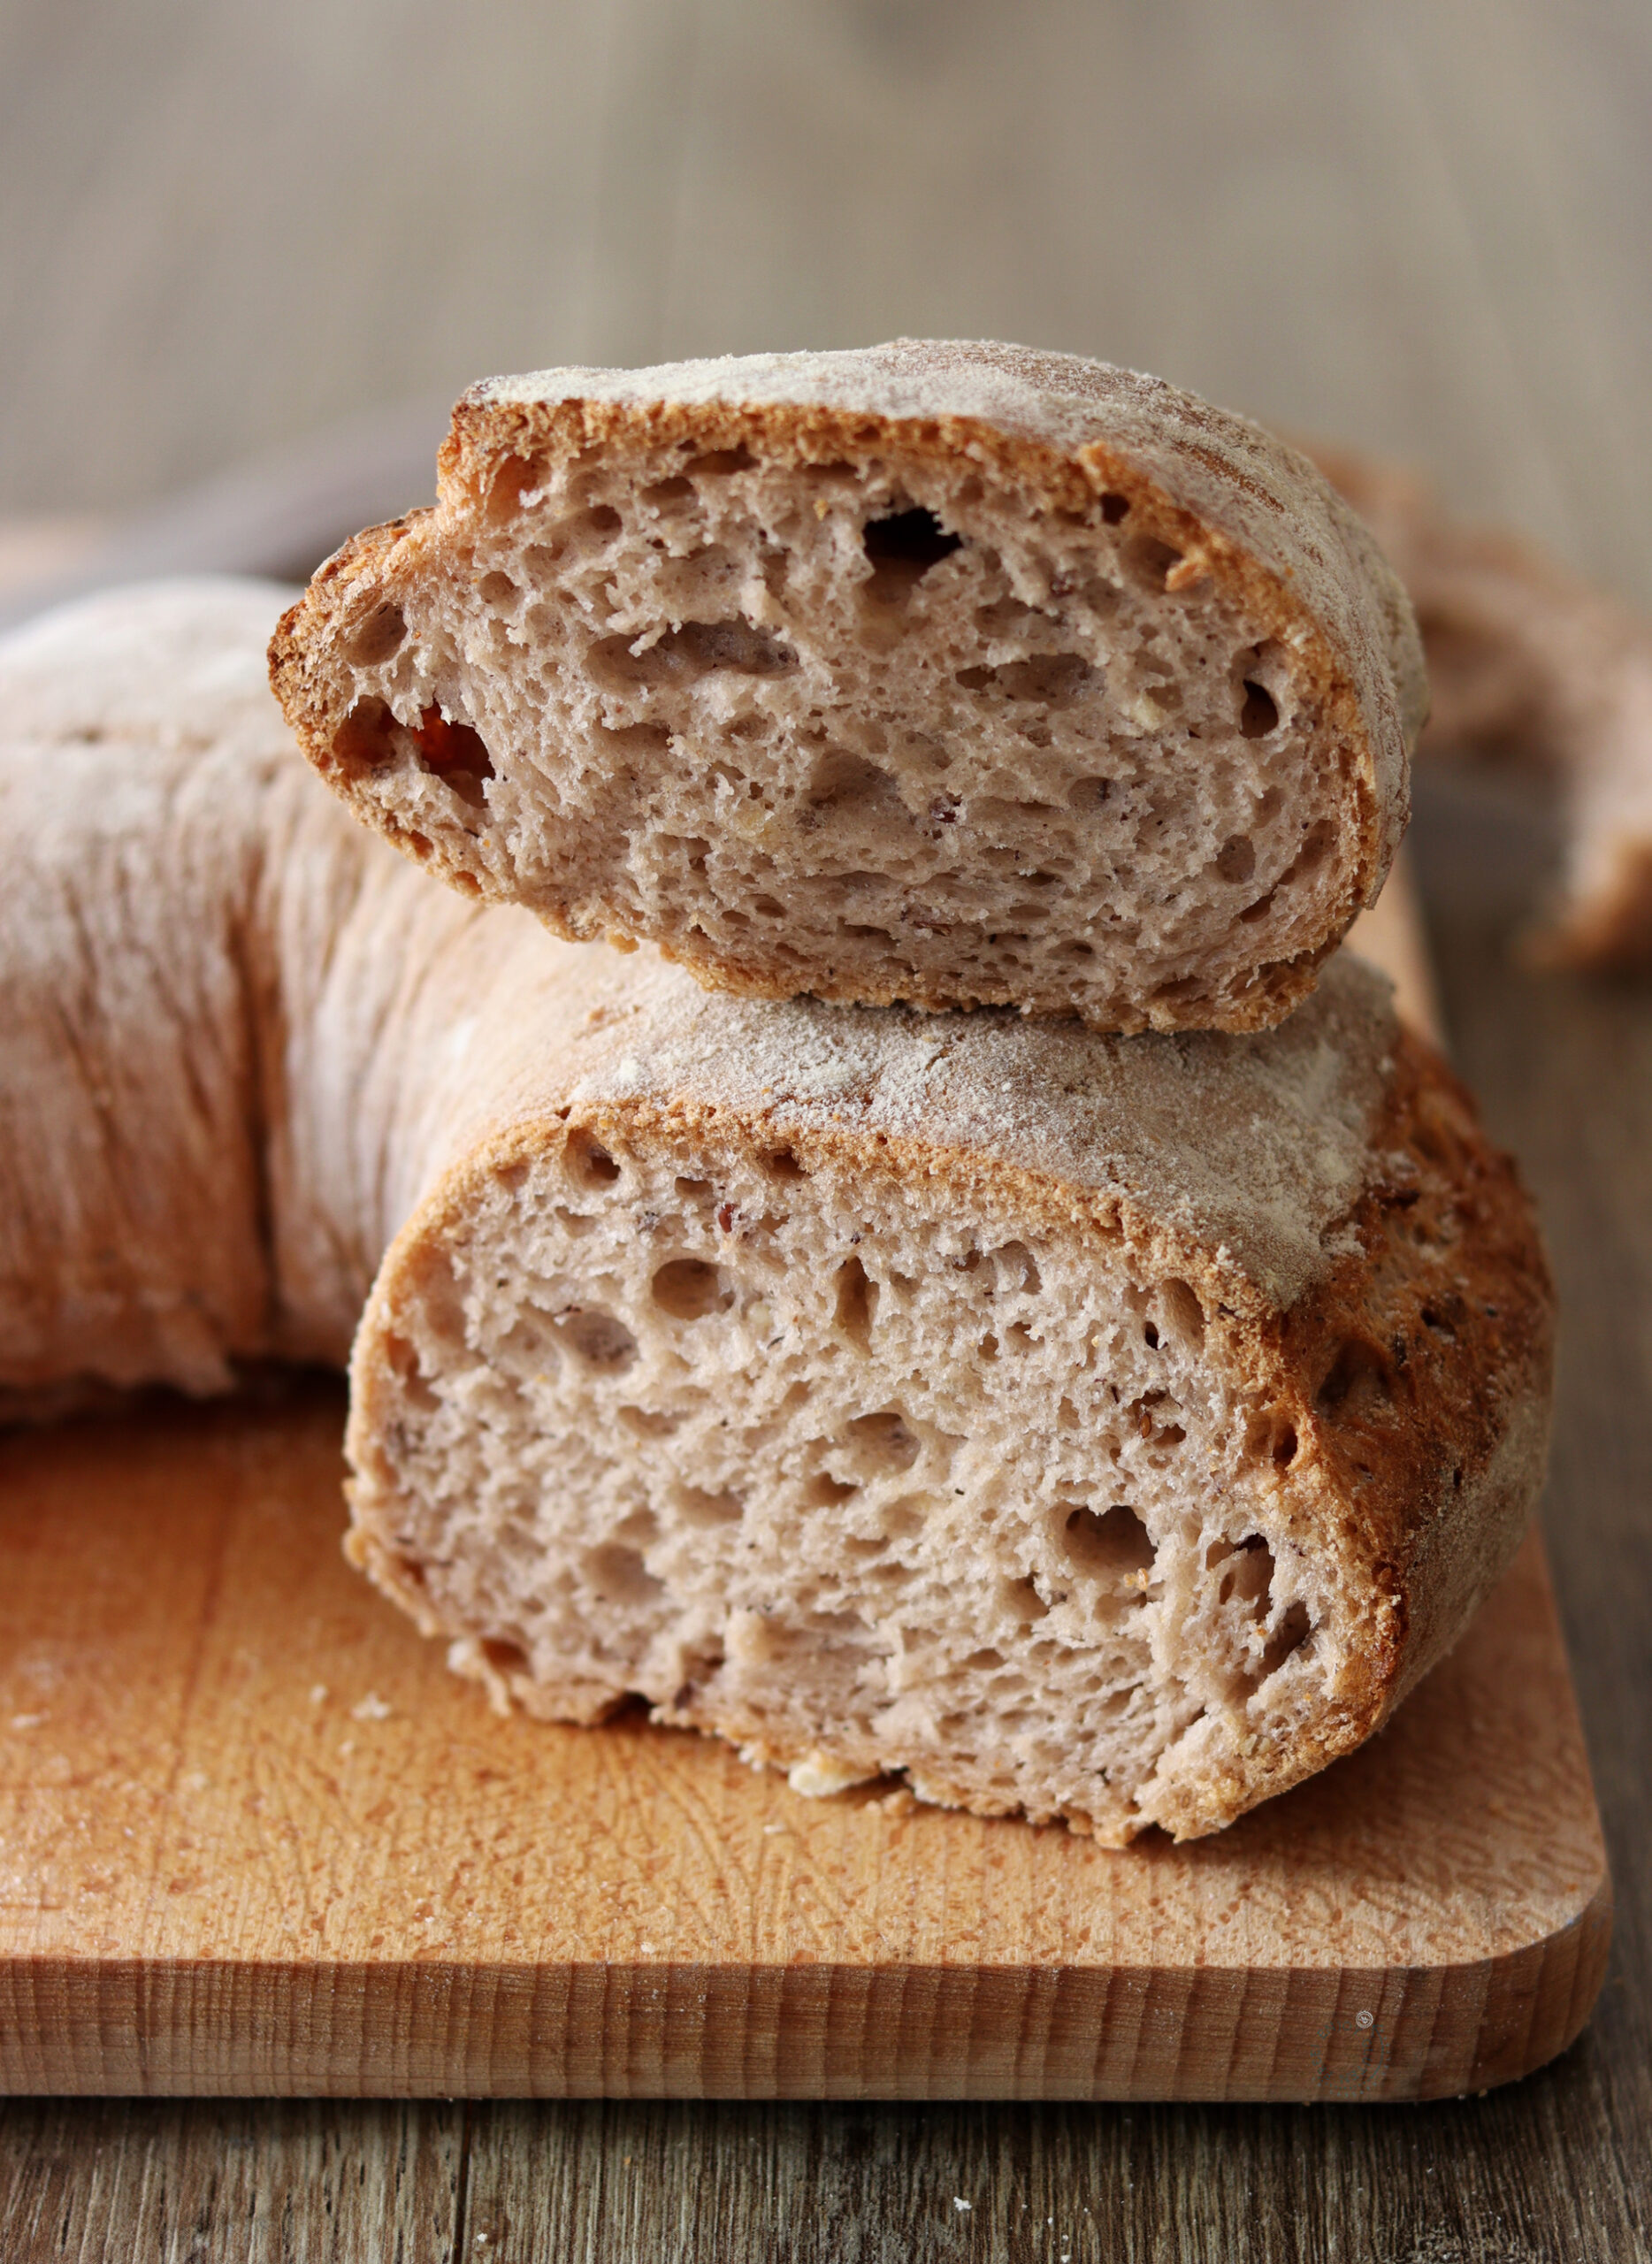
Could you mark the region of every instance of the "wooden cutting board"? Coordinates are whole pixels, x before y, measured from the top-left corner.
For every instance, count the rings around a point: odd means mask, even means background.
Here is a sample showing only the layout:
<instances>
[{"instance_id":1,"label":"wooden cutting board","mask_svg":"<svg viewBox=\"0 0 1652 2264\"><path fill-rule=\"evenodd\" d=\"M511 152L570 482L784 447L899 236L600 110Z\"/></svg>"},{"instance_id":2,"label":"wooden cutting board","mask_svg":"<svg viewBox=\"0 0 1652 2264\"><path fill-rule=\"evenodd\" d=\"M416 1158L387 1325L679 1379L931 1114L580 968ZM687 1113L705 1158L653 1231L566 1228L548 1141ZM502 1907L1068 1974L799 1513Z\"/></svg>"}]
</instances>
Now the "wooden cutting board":
<instances>
[{"instance_id":1,"label":"wooden cutting board","mask_svg":"<svg viewBox=\"0 0 1652 2264\"><path fill-rule=\"evenodd\" d=\"M1394 2100L1478 2090L1541 2065L1577 2035L1602 1982L1610 1895L1593 1791L1541 1546L1534 1537L1460 1646L1370 1746L1215 1838L1178 1848L1157 1833L1120 1853L1052 1829L920 1809L874 1788L811 1802L716 1744L628 1718L597 1732L500 1718L340 1557L342 1395L334 1385L302 1385L256 1405L163 1408L0 1441L0 2089L52 2092ZM1420 979L1412 932L1391 914L1382 954Z\"/></svg>"}]
</instances>

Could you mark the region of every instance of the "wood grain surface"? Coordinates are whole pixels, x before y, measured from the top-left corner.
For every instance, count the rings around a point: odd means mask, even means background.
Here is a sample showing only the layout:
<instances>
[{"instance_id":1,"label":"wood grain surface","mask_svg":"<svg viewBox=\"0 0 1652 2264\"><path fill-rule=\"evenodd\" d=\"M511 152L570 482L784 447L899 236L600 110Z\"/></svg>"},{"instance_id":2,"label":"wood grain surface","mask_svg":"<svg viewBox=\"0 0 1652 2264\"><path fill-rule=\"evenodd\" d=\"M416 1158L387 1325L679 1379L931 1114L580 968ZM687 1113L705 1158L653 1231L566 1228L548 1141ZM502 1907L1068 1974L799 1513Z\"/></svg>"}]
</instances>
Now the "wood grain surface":
<instances>
[{"instance_id":1,"label":"wood grain surface","mask_svg":"<svg viewBox=\"0 0 1652 2264\"><path fill-rule=\"evenodd\" d=\"M1473 2091L1526 2073L1572 2041L1599 1991L1609 1933L1610 1888L1567 1670L1535 1541L1456 1652L1370 1747L1217 1837L1178 1848L1157 1833L1120 1852L1054 1829L970 1818L866 1793L809 1801L718 1744L630 1718L595 1732L497 1718L340 1558L342 1396L330 1386L254 1409L159 1406L141 1416L11 1436L0 1461L0 2086L14 2092L938 2098L1405 2098Z\"/></svg>"},{"instance_id":2,"label":"wood grain surface","mask_svg":"<svg viewBox=\"0 0 1652 2264\"><path fill-rule=\"evenodd\" d=\"M1136 9L1079 0L562 0L479 15L414 0L272 11L201 0L0 7L0 192L11 225L0 241L0 502L11 510L110 515L389 398L439 396L486 367L865 340L899 331L991 332L1136 362L1267 417L1415 458L1461 506L1525 529L1631 597L1652 603L1651 27L1642 0L1399 0L1380 10L1327 9L1308 0L1174 0ZM1529 974L1510 952L1556 844L1544 819L1465 791L1434 789L1414 829L1454 1054L1539 1193L1564 1300L1558 1425L1544 1521L1618 1890L1611 1974L1581 2043L1541 2074L1483 2098L1412 2107L11 2100L0 2103L0 2251L6 2258L707 2260L1172 2259L1444 2264L1652 2257L1652 991ZM242 493L182 515L255 564L299 562L222 536Z\"/></svg>"}]
</instances>

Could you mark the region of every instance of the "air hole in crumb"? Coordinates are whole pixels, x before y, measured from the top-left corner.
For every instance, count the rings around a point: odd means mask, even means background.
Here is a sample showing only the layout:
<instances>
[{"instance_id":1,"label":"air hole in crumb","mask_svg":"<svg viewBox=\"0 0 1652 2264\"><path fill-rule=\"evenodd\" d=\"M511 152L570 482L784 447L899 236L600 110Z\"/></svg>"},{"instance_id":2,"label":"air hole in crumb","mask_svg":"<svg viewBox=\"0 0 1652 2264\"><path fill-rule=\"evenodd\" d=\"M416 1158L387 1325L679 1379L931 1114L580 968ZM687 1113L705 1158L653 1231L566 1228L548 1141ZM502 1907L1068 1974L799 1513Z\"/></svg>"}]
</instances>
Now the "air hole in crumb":
<instances>
[{"instance_id":1,"label":"air hole in crumb","mask_svg":"<svg viewBox=\"0 0 1652 2264\"><path fill-rule=\"evenodd\" d=\"M711 1182L706 1180L678 1175L674 1182L675 1191L683 1197L693 1200L702 1199L711 1192Z\"/></svg>"},{"instance_id":2,"label":"air hole in crumb","mask_svg":"<svg viewBox=\"0 0 1652 2264\"><path fill-rule=\"evenodd\" d=\"M961 547L962 539L945 529L934 513L921 506L867 522L862 532L863 547L874 570L866 587L876 600L885 603L901 603L929 569Z\"/></svg>"},{"instance_id":3,"label":"air hole in crumb","mask_svg":"<svg viewBox=\"0 0 1652 2264\"><path fill-rule=\"evenodd\" d=\"M1335 828L1329 820L1321 820L1310 827L1291 865L1281 877L1281 884L1288 883L1313 871L1322 861L1335 839Z\"/></svg>"},{"instance_id":4,"label":"air hole in crumb","mask_svg":"<svg viewBox=\"0 0 1652 2264\"><path fill-rule=\"evenodd\" d=\"M1024 1243L1013 1240L992 1253L1001 1288L1033 1295L1038 1293L1042 1287L1041 1274L1033 1254Z\"/></svg>"},{"instance_id":5,"label":"air hole in crumb","mask_svg":"<svg viewBox=\"0 0 1652 2264\"><path fill-rule=\"evenodd\" d=\"M1006 1609L1018 1620L1025 1624L1046 1617L1049 1608L1031 1577L1018 1580L1004 1582L1001 1597Z\"/></svg>"},{"instance_id":6,"label":"air hole in crumb","mask_svg":"<svg viewBox=\"0 0 1652 2264\"><path fill-rule=\"evenodd\" d=\"M1151 1568L1154 1561L1154 1549L1138 1513L1128 1504L1115 1504L1100 1513L1082 1505L1069 1507L1062 1525L1062 1541L1067 1556L1076 1567L1096 1578L1135 1582L1135 1575Z\"/></svg>"},{"instance_id":7,"label":"air hole in crumb","mask_svg":"<svg viewBox=\"0 0 1652 2264\"><path fill-rule=\"evenodd\" d=\"M401 608L392 601L379 604L355 631L347 649L352 664L363 667L379 666L399 649L406 636L406 622Z\"/></svg>"},{"instance_id":8,"label":"air hole in crumb","mask_svg":"<svg viewBox=\"0 0 1652 2264\"><path fill-rule=\"evenodd\" d=\"M1316 1394L1317 1403L1325 1411L1344 1420L1390 1403L1393 1396L1387 1359L1380 1349L1363 1338L1351 1337L1344 1341Z\"/></svg>"},{"instance_id":9,"label":"air hole in crumb","mask_svg":"<svg viewBox=\"0 0 1652 2264\"><path fill-rule=\"evenodd\" d=\"M641 500L657 507L692 497L695 493L692 481L685 476L672 476L654 483L639 490Z\"/></svg>"},{"instance_id":10,"label":"air hole in crumb","mask_svg":"<svg viewBox=\"0 0 1652 2264\"><path fill-rule=\"evenodd\" d=\"M654 1438L670 1436L678 1429L681 1419L677 1416L626 1404L616 1410L617 1419L623 1428L636 1438Z\"/></svg>"},{"instance_id":11,"label":"air hole in crumb","mask_svg":"<svg viewBox=\"0 0 1652 2264\"><path fill-rule=\"evenodd\" d=\"M556 1317L554 1326L586 1365L601 1372L616 1373L629 1366L637 1354L636 1339L617 1318L599 1307L577 1307Z\"/></svg>"},{"instance_id":12,"label":"air hole in crumb","mask_svg":"<svg viewBox=\"0 0 1652 2264\"><path fill-rule=\"evenodd\" d=\"M621 1168L608 1151L586 1132L577 1129L569 1136L566 1144L566 1163L570 1176L581 1186L590 1188L611 1184L621 1177Z\"/></svg>"},{"instance_id":13,"label":"air hole in crumb","mask_svg":"<svg viewBox=\"0 0 1652 2264\"><path fill-rule=\"evenodd\" d=\"M529 1655L521 1644L505 1638L483 1638L479 1647L486 1664L496 1672L502 1676L527 1671L530 1664Z\"/></svg>"},{"instance_id":14,"label":"air hole in crumb","mask_svg":"<svg viewBox=\"0 0 1652 2264\"><path fill-rule=\"evenodd\" d=\"M865 1452L870 1460L884 1468L893 1470L907 1470L917 1458L921 1445L899 1410L886 1410L852 1419L845 1426L845 1438Z\"/></svg>"},{"instance_id":15,"label":"air hole in crumb","mask_svg":"<svg viewBox=\"0 0 1652 2264\"><path fill-rule=\"evenodd\" d=\"M688 1322L705 1317L727 1305L732 1299L716 1266L695 1258L678 1258L662 1266L652 1277L651 1292L655 1305L672 1318Z\"/></svg>"},{"instance_id":16,"label":"air hole in crumb","mask_svg":"<svg viewBox=\"0 0 1652 2264\"><path fill-rule=\"evenodd\" d=\"M590 506L581 516L577 523L589 532L603 534L617 532L623 524L620 512L612 506L600 503Z\"/></svg>"},{"instance_id":17,"label":"air hole in crumb","mask_svg":"<svg viewBox=\"0 0 1652 2264\"><path fill-rule=\"evenodd\" d=\"M762 1166L769 1176L779 1182L793 1182L806 1179L807 1173L790 1149L783 1148L768 1152L762 1159Z\"/></svg>"},{"instance_id":18,"label":"air hole in crumb","mask_svg":"<svg viewBox=\"0 0 1652 2264\"><path fill-rule=\"evenodd\" d=\"M763 894L752 899L753 911L764 917L776 918L784 917L784 907L772 896Z\"/></svg>"},{"instance_id":19,"label":"air hole in crumb","mask_svg":"<svg viewBox=\"0 0 1652 2264\"><path fill-rule=\"evenodd\" d=\"M738 1522L744 1511L741 1496L731 1490L712 1493L690 1485L678 1485L672 1489L672 1503L686 1524L700 1529L712 1529Z\"/></svg>"},{"instance_id":20,"label":"air hole in crumb","mask_svg":"<svg viewBox=\"0 0 1652 2264\"><path fill-rule=\"evenodd\" d=\"M685 467L690 475L723 477L753 469L758 460L743 444L731 448L707 452L692 458Z\"/></svg>"},{"instance_id":21,"label":"air hole in crumb","mask_svg":"<svg viewBox=\"0 0 1652 2264\"><path fill-rule=\"evenodd\" d=\"M486 516L495 524L509 519L520 507L524 496L542 484L542 467L537 459L510 456L504 459L494 472L487 494Z\"/></svg>"},{"instance_id":22,"label":"air hole in crumb","mask_svg":"<svg viewBox=\"0 0 1652 2264\"><path fill-rule=\"evenodd\" d=\"M1100 776L1086 776L1076 779L1068 788L1066 798L1067 807L1076 812L1099 810L1108 799L1113 783L1111 779Z\"/></svg>"},{"instance_id":23,"label":"air hole in crumb","mask_svg":"<svg viewBox=\"0 0 1652 2264\"><path fill-rule=\"evenodd\" d=\"M881 1517L881 1525L885 1536L891 1541L908 1540L922 1529L929 1504L924 1496L905 1496L883 1509Z\"/></svg>"},{"instance_id":24,"label":"air hole in crumb","mask_svg":"<svg viewBox=\"0 0 1652 2264\"><path fill-rule=\"evenodd\" d=\"M838 1332L863 1352L868 1350L878 1296L878 1285L869 1279L859 1258L853 1255L838 1267L836 1276L835 1326Z\"/></svg>"},{"instance_id":25,"label":"air hole in crumb","mask_svg":"<svg viewBox=\"0 0 1652 2264\"><path fill-rule=\"evenodd\" d=\"M1115 492L1106 492L1100 498L1100 511L1104 522L1108 524L1119 524L1127 516L1130 508L1129 500Z\"/></svg>"},{"instance_id":26,"label":"air hole in crumb","mask_svg":"<svg viewBox=\"0 0 1652 2264\"><path fill-rule=\"evenodd\" d=\"M806 1506L814 1507L833 1506L847 1499L859 1489L853 1481L838 1480L827 1472L822 1472L811 1478L804 1487L803 1498Z\"/></svg>"},{"instance_id":27,"label":"air hole in crumb","mask_svg":"<svg viewBox=\"0 0 1652 2264\"><path fill-rule=\"evenodd\" d=\"M602 749L622 758L633 778L642 770L654 770L670 750L672 734L662 725L639 723L627 725L597 725L594 732Z\"/></svg>"},{"instance_id":28,"label":"air hole in crumb","mask_svg":"<svg viewBox=\"0 0 1652 2264\"><path fill-rule=\"evenodd\" d=\"M332 752L336 761L348 771L374 767L386 760L394 751L394 720L385 700L370 697L355 704L333 737Z\"/></svg>"},{"instance_id":29,"label":"air hole in crumb","mask_svg":"<svg viewBox=\"0 0 1652 2264\"><path fill-rule=\"evenodd\" d=\"M501 571L492 571L483 577L478 586L479 595L485 602L495 606L504 606L511 602L518 593L516 585L509 576Z\"/></svg>"},{"instance_id":30,"label":"air hole in crumb","mask_svg":"<svg viewBox=\"0 0 1652 2264\"><path fill-rule=\"evenodd\" d=\"M1148 1348L1157 1350L1159 1344L1159 1335L1156 1325L1151 1320L1143 1324L1143 1336Z\"/></svg>"},{"instance_id":31,"label":"air hole in crumb","mask_svg":"<svg viewBox=\"0 0 1652 2264\"><path fill-rule=\"evenodd\" d=\"M417 729L410 732L426 768L447 783L463 799L478 807L486 805L483 781L494 776L494 767L481 735L469 723L446 717L438 705L423 709Z\"/></svg>"},{"instance_id":32,"label":"air hole in crumb","mask_svg":"<svg viewBox=\"0 0 1652 2264\"><path fill-rule=\"evenodd\" d=\"M990 1671L1004 1666L1003 1655L995 1648L989 1647L976 1650L967 1656L960 1663L961 1670L967 1671Z\"/></svg>"},{"instance_id":33,"label":"air hole in crumb","mask_svg":"<svg viewBox=\"0 0 1652 2264\"><path fill-rule=\"evenodd\" d=\"M1265 686L1250 679L1245 679L1243 687L1244 696L1239 721L1243 737L1252 739L1266 737L1276 729L1280 719L1277 702Z\"/></svg>"},{"instance_id":34,"label":"air hole in crumb","mask_svg":"<svg viewBox=\"0 0 1652 2264\"><path fill-rule=\"evenodd\" d=\"M1256 860L1253 845L1247 836L1235 835L1226 838L1215 860L1216 870L1222 879L1230 883L1240 883L1249 880L1254 873Z\"/></svg>"},{"instance_id":35,"label":"air hole in crumb","mask_svg":"<svg viewBox=\"0 0 1652 2264\"><path fill-rule=\"evenodd\" d=\"M1205 1330L1205 1318L1202 1304L1189 1283L1178 1278L1171 1278L1162 1285L1161 1300L1167 1318L1177 1334L1196 1350L1203 1345Z\"/></svg>"},{"instance_id":36,"label":"air hole in crumb","mask_svg":"<svg viewBox=\"0 0 1652 2264\"><path fill-rule=\"evenodd\" d=\"M635 639L623 633L595 641L588 649L587 664L597 681L614 690L670 688L692 683L716 670L762 677L780 674L796 665L796 654L788 646L740 618L709 623L689 621L665 633L640 652L631 650Z\"/></svg>"},{"instance_id":37,"label":"air hole in crumb","mask_svg":"<svg viewBox=\"0 0 1652 2264\"><path fill-rule=\"evenodd\" d=\"M1067 653L1040 654L1003 665L991 672L997 686L1011 701L1024 702L1035 701L1056 708L1066 706L1081 694L1093 680L1093 670L1081 654Z\"/></svg>"},{"instance_id":38,"label":"air hole in crumb","mask_svg":"<svg viewBox=\"0 0 1652 2264\"><path fill-rule=\"evenodd\" d=\"M805 791L808 803L816 811L889 797L893 788L887 774L868 760L849 751L833 748L823 753L814 766Z\"/></svg>"},{"instance_id":39,"label":"air hole in crumb","mask_svg":"<svg viewBox=\"0 0 1652 2264\"><path fill-rule=\"evenodd\" d=\"M1279 1625L1266 1644L1259 1664L1259 1678L1265 1679L1274 1672L1289 1656L1303 1647L1312 1631L1307 1607L1300 1599L1289 1604L1281 1616Z\"/></svg>"},{"instance_id":40,"label":"air hole in crumb","mask_svg":"<svg viewBox=\"0 0 1652 2264\"><path fill-rule=\"evenodd\" d=\"M1137 534L1123 546L1123 558L1133 577L1146 588L1158 592L1165 591L1170 575L1182 562L1183 554L1173 546L1147 534Z\"/></svg>"},{"instance_id":41,"label":"air hole in crumb","mask_svg":"<svg viewBox=\"0 0 1652 2264\"><path fill-rule=\"evenodd\" d=\"M606 1543L588 1550L585 1561L585 1577L600 1599L608 1603L640 1604L651 1602L663 1593L663 1584L647 1572L639 1550L618 1543Z\"/></svg>"},{"instance_id":42,"label":"air hole in crumb","mask_svg":"<svg viewBox=\"0 0 1652 2264\"><path fill-rule=\"evenodd\" d=\"M1266 1616L1275 1566L1274 1558L1265 1540L1258 1534L1242 1539L1228 1560L1228 1568L1220 1584L1218 1601L1224 1605L1236 1595L1242 1602L1252 1608L1257 1618Z\"/></svg>"},{"instance_id":43,"label":"air hole in crumb","mask_svg":"<svg viewBox=\"0 0 1652 2264\"><path fill-rule=\"evenodd\" d=\"M1024 634L1028 624L1040 618L1037 609L1007 593L990 604L976 608L974 616L975 626L988 639L998 639Z\"/></svg>"}]
</instances>

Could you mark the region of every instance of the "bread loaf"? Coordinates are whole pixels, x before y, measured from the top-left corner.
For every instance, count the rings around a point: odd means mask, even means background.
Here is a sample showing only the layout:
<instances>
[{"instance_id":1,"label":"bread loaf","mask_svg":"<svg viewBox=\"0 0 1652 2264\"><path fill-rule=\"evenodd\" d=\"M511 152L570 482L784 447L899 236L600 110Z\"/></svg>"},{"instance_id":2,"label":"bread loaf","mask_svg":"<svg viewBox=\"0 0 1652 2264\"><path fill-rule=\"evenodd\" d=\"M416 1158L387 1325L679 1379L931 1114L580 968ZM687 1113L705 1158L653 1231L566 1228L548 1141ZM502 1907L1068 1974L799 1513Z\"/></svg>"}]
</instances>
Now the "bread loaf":
<instances>
[{"instance_id":1,"label":"bread loaf","mask_svg":"<svg viewBox=\"0 0 1652 2264\"><path fill-rule=\"evenodd\" d=\"M195 587L93 600L0 648L8 853L4 974L33 1036L0 1035L7 1091L26 1062L38 1131L9 1116L1 1151L0 1384L22 1396L88 1379L219 1388L249 1357L339 1358L374 1271L352 1358L350 1554L501 1702L585 1721L639 1694L663 1721L717 1732L814 1792L887 1772L928 1800L1071 1823L1119 1843L1154 1824L1183 1837L1215 1829L1367 1736L1456 1637L1513 1551L1541 1476L1548 1410L1549 1294L1527 1202L1447 1070L1393 1019L1384 980L1343 952L1300 1012L1269 1034L1111 1036L1019 1018L714 999L651 952L623 957L559 944L524 914L465 904L360 830L306 773L254 670L271 593Z\"/></svg>"},{"instance_id":2,"label":"bread loaf","mask_svg":"<svg viewBox=\"0 0 1652 2264\"><path fill-rule=\"evenodd\" d=\"M1652 961L1652 625L1607 593L1580 583L1517 537L1455 521L1423 482L1398 468L1343 450L1317 449L1326 472L1373 526L1413 598L1426 646L1434 702L1424 746L1435 755L1470 756L1547 771L1561 787L1568 816L1567 855L1533 945L1533 955L1549 963L1587 968L1630 968Z\"/></svg>"},{"instance_id":3,"label":"bread loaf","mask_svg":"<svg viewBox=\"0 0 1652 2264\"><path fill-rule=\"evenodd\" d=\"M248 1365L278 1358L342 1365L379 1257L417 1190L428 1138L421 1079L440 1070L440 1049L420 1039L424 990L478 914L420 878L316 789L267 691L262 647L287 592L272 585L202 580L120 592L63 608L0 645L0 813L5 874L0 905L0 1414L27 1414L150 1382L199 1395L228 1389ZM504 925L538 934L525 915L499 914Z\"/></svg>"},{"instance_id":4,"label":"bread loaf","mask_svg":"<svg viewBox=\"0 0 1652 2264\"><path fill-rule=\"evenodd\" d=\"M308 754L356 812L443 877L478 897L524 904L563 937L653 941L709 985L752 996L949 1007L1000 1004L1113 1029L1270 1027L1308 992L1327 954L1381 883L1405 818L1407 758L1426 705L1419 652L1406 600L1358 522L1306 461L1242 421L1153 380L1075 358L1004 347L904 342L865 351L698 363L632 372L571 369L478 385L460 402L441 460L439 505L359 537L324 567L273 642L272 680Z\"/></svg>"}]
</instances>

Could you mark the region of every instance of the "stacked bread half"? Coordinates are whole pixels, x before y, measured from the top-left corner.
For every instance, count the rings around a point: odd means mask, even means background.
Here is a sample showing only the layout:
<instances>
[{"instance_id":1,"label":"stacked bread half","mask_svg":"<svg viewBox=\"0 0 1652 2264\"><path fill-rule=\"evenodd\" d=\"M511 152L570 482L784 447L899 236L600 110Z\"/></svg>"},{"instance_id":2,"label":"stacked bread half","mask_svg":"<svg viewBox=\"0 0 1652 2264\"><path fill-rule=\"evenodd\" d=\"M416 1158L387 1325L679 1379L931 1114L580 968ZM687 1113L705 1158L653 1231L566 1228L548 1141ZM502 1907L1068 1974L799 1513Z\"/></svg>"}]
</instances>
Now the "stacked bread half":
<instances>
[{"instance_id":1,"label":"stacked bread half","mask_svg":"<svg viewBox=\"0 0 1652 2264\"><path fill-rule=\"evenodd\" d=\"M0 652L10 835L37 845L22 885L0 902L4 955L57 1136L12 1129L0 1383L16 1404L146 1374L215 1388L249 1358L342 1356L356 1315L349 1434L352 1554L500 1702L592 1722L640 1695L664 1722L716 1732L809 1792L899 1777L919 1796L1122 1842L1217 1828L1351 1748L1450 1645L1511 1558L1542 1469L1549 1376L1550 1292L1528 1203L1438 1056L1394 1016L1388 986L1337 945L1382 883L1404 820L1408 757L1426 700L1405 597L1358 522L1302 458L1232 417L1155 382L1057 356L915 345L494 382L460 402L433 509L358 537L282 618L272 679L318 789L256 677L264 590L186 587L100 600ZM63 827L106 825L105 788L146 773L156 869L189 876L188 929L152 922L135 953L119 891L86 890L86 876L137 854ZM149 1209L86 1062L116 1060L148 1125L141 1182L164 1186L205 1158L210 1239ZM114 982L197 1018L187 1107L155 1048L126 1038Z\"/></svg>"}]
</instances>

